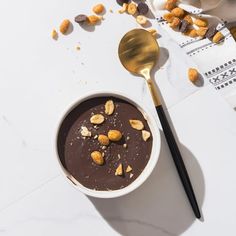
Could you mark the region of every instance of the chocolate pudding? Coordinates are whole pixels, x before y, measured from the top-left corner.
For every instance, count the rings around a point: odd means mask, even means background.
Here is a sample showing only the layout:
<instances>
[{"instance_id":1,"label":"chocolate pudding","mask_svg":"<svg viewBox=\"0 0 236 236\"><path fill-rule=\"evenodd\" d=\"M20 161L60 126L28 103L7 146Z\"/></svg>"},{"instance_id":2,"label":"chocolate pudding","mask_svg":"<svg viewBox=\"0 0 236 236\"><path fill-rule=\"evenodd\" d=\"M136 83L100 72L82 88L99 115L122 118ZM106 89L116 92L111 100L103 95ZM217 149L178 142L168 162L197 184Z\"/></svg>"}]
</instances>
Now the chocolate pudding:
<instances>
[{"instance_id":1,"label":"chocolate pudding","mask_svg":"<svg viewBox=\"0 0 236 236\"><path fill-rule=\"evenodd\" d=\"M58 135L57 147L60 160L65 169L80 183L87 188L100 191L106 191L122 189L131 183L141 174L148 162L151 154L153 140L151 132L147 122L141 112L132 104L124 100L113 97L101 97L97 98L92 98L83 102L73 109L66 117L62 123Z\"/></svg>"}]
</instances>

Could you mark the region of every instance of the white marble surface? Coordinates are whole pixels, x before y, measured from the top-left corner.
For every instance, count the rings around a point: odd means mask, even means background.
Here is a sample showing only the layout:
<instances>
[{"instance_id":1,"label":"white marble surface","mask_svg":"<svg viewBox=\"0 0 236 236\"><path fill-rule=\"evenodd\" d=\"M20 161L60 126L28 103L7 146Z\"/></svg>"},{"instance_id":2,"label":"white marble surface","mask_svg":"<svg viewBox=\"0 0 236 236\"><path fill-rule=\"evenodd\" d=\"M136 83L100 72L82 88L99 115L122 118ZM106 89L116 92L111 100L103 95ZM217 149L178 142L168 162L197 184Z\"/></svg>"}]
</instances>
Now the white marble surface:
<instances>
[{"instance_id":1,"label":"white marble surface","mask_svg":"<svg viewBox=\"0 0 236 236\"><path fill-rule=\"evenodd\" d=\"M75 25L73 33L66 37L60 37L56 43L50 37L51 29L58 25L63 18L71 18L80 13L89 13L92 5L98 2L93 0L81 1L51 0L31 1L27 0L17 1L9 0L1 3L1 14L0 73L0 140L1 144L0 187L0 235L6 236L51 235L123 235L132 236L155 235L159 236L174 235L194 236L203 235L235 235L236 205L235 169L236 114L210 86L196 89L192 87L194 93L180 102L177 98L182 92L178 82L171 83L174 77L187 82L185 72L191 62L178 60L180 52L173 49L163 36L158 39L162 48L162 57L155 75L164 99L178 139L204 218L203 222L195 220L179 180L163 136L160 160L151 177L136 191L124 197L111 200L90 199L73 188L65 179L58 168L54 151L54 139L57 122L67 107L85 93L104 89L120 91L127 93L154 111L150 97L143 81L127 73L120 65L117 55L117 46L120 39L125 32L137 26L130 16L107 12L105 21L92 32L88 32ZM112 8L115 13L118 7L114 1L104 0L107 9ZM75 49L79 42L81 52Z\"/></svg>"}]
</instances>

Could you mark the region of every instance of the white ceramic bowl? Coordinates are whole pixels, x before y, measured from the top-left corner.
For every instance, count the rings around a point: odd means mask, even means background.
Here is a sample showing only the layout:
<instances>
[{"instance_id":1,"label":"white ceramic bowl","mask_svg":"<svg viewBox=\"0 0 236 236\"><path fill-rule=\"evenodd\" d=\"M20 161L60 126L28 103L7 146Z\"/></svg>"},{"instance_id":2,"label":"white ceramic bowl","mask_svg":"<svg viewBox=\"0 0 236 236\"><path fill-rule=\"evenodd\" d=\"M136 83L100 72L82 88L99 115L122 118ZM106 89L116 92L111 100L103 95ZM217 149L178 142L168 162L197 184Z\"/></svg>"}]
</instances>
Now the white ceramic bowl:
<instances>
[{"instance_id":1,"label":"white ceramic bowl","mask_svg":"<svg viewBox=\"0 0 236 236\"><path fill-rule=\"evenodd\" d=\"M110 92L98 92L100 93L89 94L83 97L73 104L70 107L64 114L57 128L56 135L56 144L55 148L58 161L63 173L72 184L79 190L85 194L93 197L102 198L113 198L122 196L127 194L131 192L140 186L149 176L155 167L159 157L160 151L160 144L161 146L160 138L160 134L159 129L157 123L157 117L154 118L148 110L130 98L131 96L118 93ZM68 114L76 107L81 103L86 100L96 97L108 97L111 96L116 97L126 101L132 104L138 108L141 112L147 121L151 131L153 139L152 149L150 158L146 166L143 171L138 178L134 180L131 184L127 186L122 189L110 191L99 191L87 188L78 182L63 166L60 160L57 148L58 133L62 123Z\"/></svg>"}]
</instances>

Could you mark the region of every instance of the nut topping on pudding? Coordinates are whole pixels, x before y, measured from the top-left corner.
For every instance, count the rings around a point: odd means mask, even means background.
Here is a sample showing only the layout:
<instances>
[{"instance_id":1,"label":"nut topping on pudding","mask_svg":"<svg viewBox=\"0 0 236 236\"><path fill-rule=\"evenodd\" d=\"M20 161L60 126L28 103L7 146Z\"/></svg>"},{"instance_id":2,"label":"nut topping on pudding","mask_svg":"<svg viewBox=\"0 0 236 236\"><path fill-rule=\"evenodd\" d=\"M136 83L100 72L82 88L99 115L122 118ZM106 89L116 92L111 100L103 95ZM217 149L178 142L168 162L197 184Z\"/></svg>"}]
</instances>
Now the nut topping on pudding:
<instances>
[{"instance_id":1,"label":"nut topping on pudding","mask_svg":"<svg viewBox=\"0 0 236 236\"><path fill-rule=\"evenodd\" d=\"M99 191L109 191L121 189L129 185L138 178L146 166L150 158L153 143L151 132L147 121L139 110L132 104L124 100L113 97L99 97L90 99L81 103L71 111L63 121L58 134L58 152L61 162L66 170L81 184L87 188Z\"/></svg>"}]
</instances>

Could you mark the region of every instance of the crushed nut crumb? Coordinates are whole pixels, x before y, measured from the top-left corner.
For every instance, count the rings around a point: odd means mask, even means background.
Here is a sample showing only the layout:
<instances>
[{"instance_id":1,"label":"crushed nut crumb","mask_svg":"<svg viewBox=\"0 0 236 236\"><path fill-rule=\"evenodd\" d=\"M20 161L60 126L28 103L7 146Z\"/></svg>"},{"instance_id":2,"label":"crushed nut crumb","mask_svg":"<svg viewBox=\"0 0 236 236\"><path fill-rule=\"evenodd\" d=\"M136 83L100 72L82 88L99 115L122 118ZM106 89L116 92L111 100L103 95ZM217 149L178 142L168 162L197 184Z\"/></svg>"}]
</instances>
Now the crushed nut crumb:
<instances>
[{"instance_id":1,"label":"crushed nut crumb","mask_svg":"<svg viewBox=\"0 0 236 236\"><path fill-rule=\"evenodd\" d=\"M118 176L122 176L123 174L123 167L121 163L120 163L116 170L115 175Z\"/></svg>"},{"instance_id":2,"label":"crushed nut crumb","mask_svg":"<svg viewBox=\"0 0 236 236\"><path fill-rule=\"evenodd\" d=\"M150 138L151 134L151 133L145 130L142 130L142 137L145 142Z\"/></svg>"},{"instance_id":3,"label":"crushed nut crumb","mask_svg":"<svg viewBox=\"0 0 236 236\"><path fill-rule=\"evenodd\" d=\"M127 168L126 169L127 174L128 173L132 171L132 168L129 164Z\"/></svg>"},{"instance_id":4,"label":"crushed nut crumb","mask_svg":"<svg viewBox=\"0 0 236 236\"><path fill-rule=\"evenodd\" d=\"M58 34L56 30L54 28L53 31L52 30L51 35L52 39L57 40L58 38Z\"/></svg>"},{"instance_id":5,"label":"crushed nut crumb","mask_svg":"<svg viewBox=\"0 0 236 236\"><path fill-rule=\"evenodd\" d=\"M91 135L91 131L89 131L87 127L83 126L81 128L81 132L80 132L84 139L84 137L91 137L92 133Z\"/></svg>"}]
</instances>

